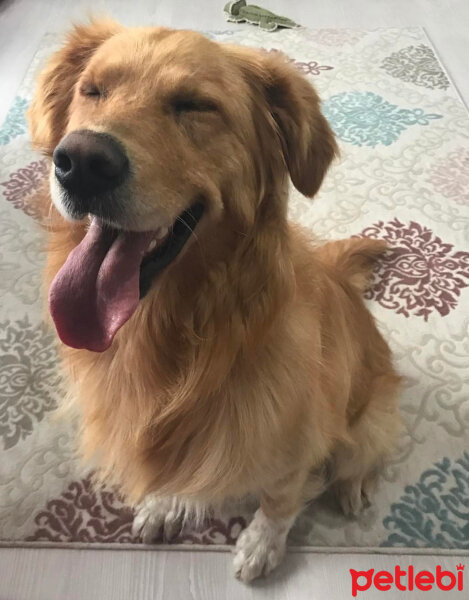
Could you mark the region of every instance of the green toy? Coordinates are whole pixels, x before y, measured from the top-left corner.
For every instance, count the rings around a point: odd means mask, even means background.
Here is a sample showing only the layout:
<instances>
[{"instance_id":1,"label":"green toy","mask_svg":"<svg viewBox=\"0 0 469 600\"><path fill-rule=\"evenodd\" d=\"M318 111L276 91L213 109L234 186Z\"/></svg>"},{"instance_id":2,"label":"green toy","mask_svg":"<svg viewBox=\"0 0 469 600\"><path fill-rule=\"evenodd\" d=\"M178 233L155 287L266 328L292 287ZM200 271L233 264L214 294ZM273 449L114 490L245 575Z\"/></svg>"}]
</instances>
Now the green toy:
<instances>
[{"instance_id":1,"label":"green toy","mask_svg":"<svg viewBox=\"0 0 469 600\"><path fill-rule=\"evenodd\" d=\"M227 21L239 23L246 22L257 25L261 28L267 31L275 31L278 27L287 28L295 28L300 26L294 22L287 18L275 14L261 7L254 5L247 5L246 0L238 0L227 3L223 9L226 15Z\"/></svg>"}]
</instances>

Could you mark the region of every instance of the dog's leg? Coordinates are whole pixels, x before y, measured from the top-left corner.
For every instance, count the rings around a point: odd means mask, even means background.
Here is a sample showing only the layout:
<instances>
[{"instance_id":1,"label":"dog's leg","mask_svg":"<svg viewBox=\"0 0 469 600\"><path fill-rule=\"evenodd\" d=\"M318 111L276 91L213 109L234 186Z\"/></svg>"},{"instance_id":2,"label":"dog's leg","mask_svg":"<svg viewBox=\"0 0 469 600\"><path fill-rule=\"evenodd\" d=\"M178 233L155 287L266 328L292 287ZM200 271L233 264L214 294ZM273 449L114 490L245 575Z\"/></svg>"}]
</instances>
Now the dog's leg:
<instances>
[{"instance_id":1,"label":"dog's leg","mask_svg":"<svg viewBox=\"0 0 469 600\"><path fill-rule=\"evenodd\" d=\"M339 444L335 450L331 466L331 487L336 496L342 510L346 516L356 516L365 508L369 507L376 485L377 477L386 456L392 451L396 444L401 425L397 401L397 392L399 384L399 378L393 374L376 377L372 383L372 392L365 409L359 418L352 425L349 430L350 442Z\"/></svg>"},{"instance_id":2,"label":"dog's leg","mask_svg":"<svg viewBox=\"0 0 469 600\"><path fill-rule=\"evenodd\" d=\"M268 490L264 490L261 494L261 506L256 512L252 521L249 525L240 535L236 544L234 564L236 577L246 583L262 575L266 575L279 565L285 553L287 536L297 516L303 507L305 499L305 490L309 472L301 471L290 475L278 481ZM322 483L316 486L318 492L323 489Z\"/></svg>"},{"instance_id":3,"label":"dog's leg","mask_svg":"<svg viewBox=\"0 0 469 600\"><path fill-rule=\"evenodd\" d=\"M166 541L171 541L180 533L184 517L183 509L178 505L177 499L173 497L167 497L150 494L137 506L132 528L132 533L135 537L140 536L143 542L149 544L160 538Z\"/></svg>"},{"instance_id":4,"label":"dog's leg","mask_svg":"<svg viewBox=\"0 0 469 600\"><path fill-rule=\"evenodd\" d=\"M345 480L336 481L332 486L332 490L336 497L341 509L345 516L358 516L361 511L369 507L375 490L376 485L378 468L375 468L364 474Z\"/></svg>"}]
</instances>

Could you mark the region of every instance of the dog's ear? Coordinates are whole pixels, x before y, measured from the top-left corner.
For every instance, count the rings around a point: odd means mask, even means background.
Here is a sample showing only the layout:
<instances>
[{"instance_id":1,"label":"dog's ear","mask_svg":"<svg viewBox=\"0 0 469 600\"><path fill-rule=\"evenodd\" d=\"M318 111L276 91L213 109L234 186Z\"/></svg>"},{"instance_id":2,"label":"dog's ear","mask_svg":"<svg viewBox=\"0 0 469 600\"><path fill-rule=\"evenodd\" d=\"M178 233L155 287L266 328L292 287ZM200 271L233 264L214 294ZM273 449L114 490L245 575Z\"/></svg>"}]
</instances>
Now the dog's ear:
<instances>
[{"instance_id":1,"label":"dog's ear","mask_svg":"<svg viewBox=\"0 0 469 600\"><path fill-rule=\"evenodd\" d=\"M320 108L320 100L313 86L293 67L279 57L271 57L265 60L268 76L266 84L267 99L273 116L278 126L285 159L293 184L303 194L311 198L316 194L331 163L338 151L334 135Z\"/></svg>"},{"instance_id":2,"label":"dog's ear","mask_svg":"<svg viewBox=\"0 0 469 600\"><path fill-rule=\"evenodd\" d=\"M28 112L28 116L33 146L47 154L51 154L63 135L66 127L68 116L68 108L72 99L75 85L81 73L94 52L102 43L120 30L120 25L110 20L92 21L88 24L75 26L68 35L62 48L53 55L46 66L39 75L36 92Z\"/></svg>"},{"instance_id":3,"label":"dog's ear","mask_svg":"<svg viewBox=\"0 0 469 600\"><path fill-rule=\"evenodd\" d=\"M327 170L338 151L334 135L328 122L321 112L319 98L314 88L298 70L287 62L285 55L278 53L257 52L241 50L234 51L245 75L263 95L269 112L275 122L282 148L284 159L294 185L303 194L312 198L320 187Z\"/></svg>"}]
</instances>

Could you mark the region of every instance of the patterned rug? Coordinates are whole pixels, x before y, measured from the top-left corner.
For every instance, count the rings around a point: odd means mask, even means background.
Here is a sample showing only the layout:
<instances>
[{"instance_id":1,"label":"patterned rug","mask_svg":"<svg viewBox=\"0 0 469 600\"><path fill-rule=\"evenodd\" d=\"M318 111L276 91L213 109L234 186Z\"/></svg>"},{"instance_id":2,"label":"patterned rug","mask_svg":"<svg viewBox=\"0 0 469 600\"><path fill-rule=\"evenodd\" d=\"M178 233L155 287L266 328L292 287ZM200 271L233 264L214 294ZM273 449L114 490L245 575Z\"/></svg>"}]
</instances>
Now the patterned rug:
<instances>
[{"instance_id":1,"label":"patterned rug","mask_svg":"<svg viewBox=\"0 0 469 600\"><path fill-rule=\"evenodd\" d=\"M327 239L359 235L388 240L394 249L377 270L375 282L368 293L369 305L395 353L397 366L407 381L400 402L406 425L397 453L386 463L374 504L357 519L346 519L323 500L307 507L290 536L290 544L311 547L387 547L469 549L469 116L421 28L373 30L303 29L266 33L252 27L206 34L216 40L250 45L287 54L293 64L313 82L324 100L323 109L341 143L342 159L333 168L314 203L293 191L290 215ZM30 200L47 175L47 164L30 150L24 112L31 98L34 78L45 57L58 45L56 37L46 36L0 131L0 511L0 539L6 541L136 543L131 534L132 513L111 490L92 490L89 474L75 458L73 426L53 417L61 396L54 339L42 321L43 309L40 301L41 271L44 260L43 239ZM248 501L217 516L198 529L185 528L177 543L232 544L252 514L253 506Z\"/></svg>"}]
</instances>

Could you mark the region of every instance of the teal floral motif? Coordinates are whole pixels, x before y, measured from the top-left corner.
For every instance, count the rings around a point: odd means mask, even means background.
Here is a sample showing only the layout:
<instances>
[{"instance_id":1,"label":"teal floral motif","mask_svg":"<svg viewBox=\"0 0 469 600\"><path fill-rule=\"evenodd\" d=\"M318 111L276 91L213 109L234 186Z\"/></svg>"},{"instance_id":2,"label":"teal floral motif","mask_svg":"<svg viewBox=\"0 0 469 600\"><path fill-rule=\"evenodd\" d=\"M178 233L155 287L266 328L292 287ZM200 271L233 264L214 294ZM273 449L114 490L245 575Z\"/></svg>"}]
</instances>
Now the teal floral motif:
<instances>
[{"instance_id":1,"label":"teal floral motif","mask_svg":"<svg viewBox=\"0 0 469 600\"><path fill-rule=\"evenodd\" d=\"M391 514L383 520L383 525L392 532L380 546L387 547L420 547L469 549L469 452L464 452L463 457L452 463L447 457L422 473L418 484L405 487L405 495L396 503L391 505Z\"/></svg>"},{"instance_id":2,"label":"teal floral motif","mask_svg":"<svg viewBox=\"0 0 469 600\"><path fill-rule=\"evenodd\" d=\"M0 128L0 146L8 144L13 139L27 131L27 127L25 113L28 105L28 101L21 97L17 96L7 114L4 122Z\"/></svg>"},{"instance_id":3,"label":"teal floral motif","mask_svg":"<svg viewBox=\"0 0 469 600\"><path fill-rule=\"evenodd\" d=\"M440 114L425 114L424 110L419 108L407 109L399 107L388 102L381 96L371 92L355 92L344 92L333 96L326 101L323 106L324 114L331 124L337 136L344 141L360 147L364 146L375 147L381 145L389 146L399 138L400 134L409 127L416 125L427 126L431 120L443 118Z\"/></svg>"}]
</instances>

